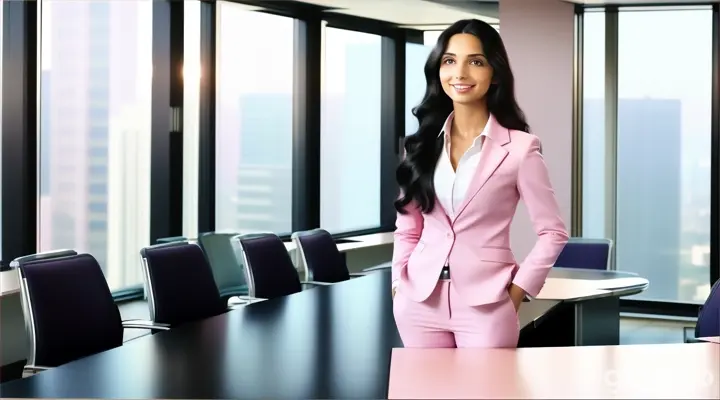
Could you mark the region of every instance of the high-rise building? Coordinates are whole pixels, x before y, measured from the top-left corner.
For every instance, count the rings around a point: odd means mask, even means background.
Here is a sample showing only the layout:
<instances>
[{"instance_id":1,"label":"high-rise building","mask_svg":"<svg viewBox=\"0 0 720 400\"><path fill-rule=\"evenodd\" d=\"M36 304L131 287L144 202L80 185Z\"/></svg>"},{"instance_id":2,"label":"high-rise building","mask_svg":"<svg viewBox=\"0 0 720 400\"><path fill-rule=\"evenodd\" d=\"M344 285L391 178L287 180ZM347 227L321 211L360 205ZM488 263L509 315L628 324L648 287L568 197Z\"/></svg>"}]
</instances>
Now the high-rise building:
<instances>
[{"instance_id":1,"label":"high-rise building","mask_svg":"<svg viewBox=\"0 0 720 400\"><path fill-rule=\"evenodd\" d=\"M149 147L141 144L137 137L149 135L149 126L141 126L150 120L148 107L142 106L144 100L149 99L150 75L150 43L138 33L144 2L79 1L51 3L43 9L43 30L48 30L43 37L43 78L41 111L40 186L40 223L39 242L42 250L69 248L92 254L98 261L107 275L111 288L127 286L141 280L140 271L127 277L129 259L128 248L138 249L148 241L147 234L138 236L137 232L148 231L149 217L136 210L149 210L148 204L138 204L138 199L149 198Z\"/></svg>"}]
</instances>

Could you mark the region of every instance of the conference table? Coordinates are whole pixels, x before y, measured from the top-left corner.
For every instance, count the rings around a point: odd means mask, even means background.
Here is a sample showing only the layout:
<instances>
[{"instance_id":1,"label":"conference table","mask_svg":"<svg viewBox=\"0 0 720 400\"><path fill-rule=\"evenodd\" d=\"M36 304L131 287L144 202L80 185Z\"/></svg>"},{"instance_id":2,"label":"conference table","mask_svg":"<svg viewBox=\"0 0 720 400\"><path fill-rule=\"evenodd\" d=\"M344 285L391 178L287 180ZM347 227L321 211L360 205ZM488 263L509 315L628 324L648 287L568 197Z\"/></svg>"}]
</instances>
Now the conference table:
<instances>
[{"instance_id":1,"label":"conference table","mask_svg":"<svg viewBox=\"0 0 720 400\"><path fill-rule=\"evenodd\" d=\"M620 340L620 298L640 293L647 289L649 285L648 280L634 273L614 270L594 270L560 267L553 267L550 272L544 286L536 298L540 300L560 301L551 313L543 316L550 321L532 330L532 336L526 332L521 332L519 345L527 347L605 345L618 345ZM388 262L375 266L373 270L389 270L392 264Z\"/></svg>"},{"instance_id":2,"label":"conference table","mask_svg":"<svg viewBox=\"0 0 720 400\"><path fill-rule=\"evenodd\" d=\"M185 324L167 331L134 339L117 348L50 369L25 379L0 384L0 398L44 397L49 398L311 398L387 398L393 349L402 347L393 318L389 270L382 270L366 276L335 284L306 290L300 293L256 303L210 318ZM519 313L521 332L519 346L541 344L547 330L568 329L562 325L553 327L555 314L567 303L582 303L576 292L568 301L536 298L522 304ZM606 298L639 289L611 287L607 284L589 285L585 279L575 279L576 283L589 293L588 299ZM554 279L567 279L566 284L573 284L573 271L559 271ZM583 365L584 370L592 374L593 365Z\"/></svg>"}]
</instances>

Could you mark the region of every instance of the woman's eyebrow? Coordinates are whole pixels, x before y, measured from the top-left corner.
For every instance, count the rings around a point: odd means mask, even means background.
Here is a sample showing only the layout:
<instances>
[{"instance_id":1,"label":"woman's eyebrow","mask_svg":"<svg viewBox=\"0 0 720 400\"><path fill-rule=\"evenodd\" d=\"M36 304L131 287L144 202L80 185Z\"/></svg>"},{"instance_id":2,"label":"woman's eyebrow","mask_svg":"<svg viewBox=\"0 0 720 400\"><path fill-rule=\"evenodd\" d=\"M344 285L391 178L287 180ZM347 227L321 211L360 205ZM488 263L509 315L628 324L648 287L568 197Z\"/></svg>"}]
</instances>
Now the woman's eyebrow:
<instances>
[{"instance_id":1,"label":"woman's eyebrow","mask_svg":"<svg viewBox=\"0 0 720 400\"><path fill-rule=\"evenodd\" d=\"M480 56L485 57L485 55L481 53L475 53L471 54L468 54L467 57L476 57ZM447 56L456 56L456 54L447 52L443 54Z\"/></svg>"}]
</instances>

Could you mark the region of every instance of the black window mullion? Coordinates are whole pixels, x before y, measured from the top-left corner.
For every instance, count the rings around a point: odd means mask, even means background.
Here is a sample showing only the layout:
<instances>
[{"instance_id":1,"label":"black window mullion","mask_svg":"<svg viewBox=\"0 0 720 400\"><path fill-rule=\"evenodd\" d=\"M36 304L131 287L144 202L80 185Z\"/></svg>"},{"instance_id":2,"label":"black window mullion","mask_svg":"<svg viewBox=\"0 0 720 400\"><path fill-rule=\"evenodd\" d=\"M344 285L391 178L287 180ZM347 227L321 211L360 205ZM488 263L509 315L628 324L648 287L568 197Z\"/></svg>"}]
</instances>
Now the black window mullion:
<instances>
[{"instance_id":1,"label":"black window mullion","mask_svg":"<svg viewBox=\"0 0 720 400\"><path fill-rule=\"evenodd\" d=\"M3 13L2 73L3 81L1 104L2 110L2 178L2 257L5 264L18 257L35 253L37 248L37 214L38 128L37 124L39 87L37 78L38 70L38 28L39 2L31 1L2 1Z\"/></svg>"}]
</instances>

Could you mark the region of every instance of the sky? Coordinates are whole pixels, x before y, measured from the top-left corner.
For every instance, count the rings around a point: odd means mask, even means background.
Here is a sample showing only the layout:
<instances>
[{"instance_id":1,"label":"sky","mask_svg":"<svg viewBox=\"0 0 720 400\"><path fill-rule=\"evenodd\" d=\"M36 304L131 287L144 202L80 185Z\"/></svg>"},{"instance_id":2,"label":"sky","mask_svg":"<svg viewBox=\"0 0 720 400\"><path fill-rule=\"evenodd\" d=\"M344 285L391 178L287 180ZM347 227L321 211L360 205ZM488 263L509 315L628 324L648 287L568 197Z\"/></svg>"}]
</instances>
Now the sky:
<instances>
[{"instance_id":1,"label":"sky","mask_svg":"<svg viewBox=\"0 0 720 400\"><path fill-rule=\"evenodd\" d=\"M691 10L653 11L620 11L619 16L619 80L618 89L620 98L643 98L678 99L690 101L700 98L709 102L712 55L712 11L708 9ZM585 35L584 73L586 77L583 90L586 98L602 98L604 91L604 34L604 12L588 12L584 17Z\"/></svg>"}]
</instances>

